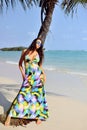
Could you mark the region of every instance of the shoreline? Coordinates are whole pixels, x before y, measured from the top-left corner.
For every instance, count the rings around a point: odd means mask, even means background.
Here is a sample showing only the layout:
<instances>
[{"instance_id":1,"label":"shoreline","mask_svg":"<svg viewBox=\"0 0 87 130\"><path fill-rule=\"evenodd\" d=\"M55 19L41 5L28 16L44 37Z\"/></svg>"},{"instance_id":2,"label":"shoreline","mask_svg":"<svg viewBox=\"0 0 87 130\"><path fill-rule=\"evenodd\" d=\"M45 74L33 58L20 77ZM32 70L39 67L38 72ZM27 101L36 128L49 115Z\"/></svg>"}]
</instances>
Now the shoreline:
<instances>
[{"instance_id":1,"label":"shoreline","mask_svg":"<svg viewBox=\"0 0 87 130\"><path fill-rule=\"evenodd\" d=\"M49 71L45 70L46 76L46 78L45 89L47 93L55 95L68 97L72 99L81 101L82 102L86 102L87 104L87 76L77 75L72 74L64 72L58 72L54 70L55 71ZM5 64L0 62L0 84L5 84L15 86L15 85L17 86L17 90L20 89L20 88L22 84L22 78L21 73L19 69L18 65L10 64Z\"/></svg>"}]
</instances>

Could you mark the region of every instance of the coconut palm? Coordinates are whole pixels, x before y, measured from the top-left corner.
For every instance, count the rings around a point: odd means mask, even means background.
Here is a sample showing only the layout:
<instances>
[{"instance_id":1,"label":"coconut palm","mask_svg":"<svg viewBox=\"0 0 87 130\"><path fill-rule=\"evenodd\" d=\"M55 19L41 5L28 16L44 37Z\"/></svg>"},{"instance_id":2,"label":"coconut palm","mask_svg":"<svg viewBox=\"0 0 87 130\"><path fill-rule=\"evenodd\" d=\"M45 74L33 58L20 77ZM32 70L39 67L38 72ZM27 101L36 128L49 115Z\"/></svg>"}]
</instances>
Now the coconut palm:
<instances>
[{"instance_id":1,"label":"coconut palm","mask_svg":"<svg viewBox=\"0 0 87 130\"><path fill-rule=\"evenodd\" d=\"M60 5L65 12L66 13L68 14L69 13L72 11L72 13L73 13L78 4L82 4L85 8L87 5L87 0L60 0L62 1L55 0L0 0L0 10L3 11L5 5L7 8L11 5L13 8L17 3L17 1L19 1L22 5L24 9L25 10L31 6L35 5L34 4L39 6L41 9L41 20L42 24L39 31L38 36L39 37L42 39L43 43L44 43L45 40L48 32L49 30L49 29L52 19L53 12L56 4L60 2Z\"/></svg>"}]
</instances>

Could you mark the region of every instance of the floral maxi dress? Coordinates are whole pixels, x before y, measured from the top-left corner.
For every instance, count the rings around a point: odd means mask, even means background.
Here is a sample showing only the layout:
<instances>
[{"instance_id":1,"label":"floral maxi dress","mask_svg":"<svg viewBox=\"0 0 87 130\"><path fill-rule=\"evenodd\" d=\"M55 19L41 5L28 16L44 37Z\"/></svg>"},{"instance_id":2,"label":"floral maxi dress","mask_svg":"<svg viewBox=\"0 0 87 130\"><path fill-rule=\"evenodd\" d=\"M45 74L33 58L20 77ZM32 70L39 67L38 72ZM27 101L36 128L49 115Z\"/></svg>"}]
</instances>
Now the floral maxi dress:
<instances>
[{"instance_id":1,"label":"floral maxi dress","mask_svg":"<svg viewBox=\"0 0 87 130\"><path fill-rule=\"evenodd\" d=\"M43 74L42 71L39 66L38 63L40 59L39 60L39 55L38 55L32 60L30 60L29 55L26 55L25 58L25 68L26 80L25 78L22 84L21 88L18 93L16 97L11 105L10 110L9 108L9 113L8 113L10 117L18 118L29 119L38 119L43 120L47 119L49 114L48 110L48 106L46 100L46 94L44 88Z\"/></svg>"}]
</instances>

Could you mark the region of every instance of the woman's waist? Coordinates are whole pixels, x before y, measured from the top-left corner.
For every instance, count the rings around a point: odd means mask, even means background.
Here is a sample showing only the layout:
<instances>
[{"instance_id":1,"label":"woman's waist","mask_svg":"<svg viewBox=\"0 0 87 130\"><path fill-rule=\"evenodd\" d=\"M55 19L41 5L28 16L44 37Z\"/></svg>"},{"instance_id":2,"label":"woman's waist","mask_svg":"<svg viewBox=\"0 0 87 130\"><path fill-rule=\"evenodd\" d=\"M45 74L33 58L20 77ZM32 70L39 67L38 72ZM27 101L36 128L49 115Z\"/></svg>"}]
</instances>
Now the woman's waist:
<instances>
[{"instance_id":1,"label":"woman's waist","mask_svg":"<svg viewBox=\"0 0 87 130\"><path fill-rule=\"evenodd\" d=\"M40 75L44 73L42 71L37 69L38 70L32 70L34 69L30 70L26 70L25 68L25 75L31 76L29 75L35 75L39 76Z\"/></svg>"},{"instance_id":2,"label":"woman's waist","mask_svg":"<svg viewBox=\"0 0 87 130\"><path fill-rule=\"evenodd\" d=\"M38 64L34 63L30 64L25 64L25 69L36 69L40 68Z\"/></svg>"},{"instance_id":3,"label":"woman's waist","mask_svg":"<svg viewBox=\"0 0 87 130\"><path fill-rule=\"evenodd\" d=\"M40 67L38 66L40 65L33 64L32 66L28 65L30 66L25 66L25 71L41 71Z\"/></svg>"},{"instance_id":4,"label":"woman's waist","mask_svg":"<svg viewBox=\"0 0 87 130\"><path fill-rule=\"evenodd\" d=\"M35 65L39 66L37 61L28 61L30 62L25 62L25 67L26 65L31 66L35 64Z\"/></svg>"}]
</instances>

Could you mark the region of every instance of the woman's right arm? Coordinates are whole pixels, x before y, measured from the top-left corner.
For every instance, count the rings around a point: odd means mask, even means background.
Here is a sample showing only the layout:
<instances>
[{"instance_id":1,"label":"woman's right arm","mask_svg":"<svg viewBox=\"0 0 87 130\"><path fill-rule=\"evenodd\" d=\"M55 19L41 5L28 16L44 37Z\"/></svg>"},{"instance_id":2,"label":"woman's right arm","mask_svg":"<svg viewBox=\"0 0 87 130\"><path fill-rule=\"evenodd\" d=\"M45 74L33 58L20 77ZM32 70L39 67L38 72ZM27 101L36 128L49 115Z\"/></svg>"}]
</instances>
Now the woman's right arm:
<instances>
[{"instance_id":1,"label":"woman's right arm","mask_svg":"<svg viewBox=\"0 0 87 130\"><path fill-rule=\"evenodd\" d=\"M24 55L25 50L23 50L19 61L19 68L21 72L23 80L25 79L25 72L23 67L22 64L24 61L25 53Z\"/></svg>"}]
</instances>

